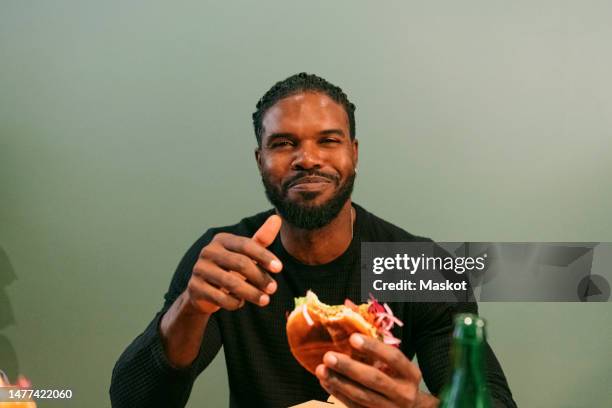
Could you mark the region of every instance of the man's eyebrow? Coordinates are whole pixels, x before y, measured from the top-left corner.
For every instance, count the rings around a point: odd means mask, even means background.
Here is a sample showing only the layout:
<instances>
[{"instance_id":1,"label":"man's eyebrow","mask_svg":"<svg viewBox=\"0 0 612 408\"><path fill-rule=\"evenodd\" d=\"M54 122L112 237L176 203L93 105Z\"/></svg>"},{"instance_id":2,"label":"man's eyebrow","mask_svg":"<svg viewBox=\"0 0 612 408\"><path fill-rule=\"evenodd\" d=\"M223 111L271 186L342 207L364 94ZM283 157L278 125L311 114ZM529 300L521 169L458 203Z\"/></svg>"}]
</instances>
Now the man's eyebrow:
<instances>
[{"instance_id":1,"label":"man's eyebrow","mask_svg":"<svg viewBox=\"0 0 612 408\"><path fill-rule=\"evenodd\" d=\"M337 135L341 137L345 137L345 133L340 129L327 129L320 132L318 133L321 135Z\"/></svg>"}]
</instances>

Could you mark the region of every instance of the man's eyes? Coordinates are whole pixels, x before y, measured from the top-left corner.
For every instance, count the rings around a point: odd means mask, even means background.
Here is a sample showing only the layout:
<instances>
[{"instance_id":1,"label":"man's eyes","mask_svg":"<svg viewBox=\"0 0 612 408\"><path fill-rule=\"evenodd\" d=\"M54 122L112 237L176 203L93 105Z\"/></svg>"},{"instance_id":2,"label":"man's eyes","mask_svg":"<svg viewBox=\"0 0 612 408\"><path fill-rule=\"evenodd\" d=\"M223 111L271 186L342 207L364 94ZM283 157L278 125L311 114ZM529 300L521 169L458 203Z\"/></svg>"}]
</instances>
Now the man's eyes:
<instances>
[{"instance_id":1,"label":"man's eyes","mask_svg":"<svg viewBox=\"0 0 612 408\"><path fill-rule=\"evenodd\" d=\"M296 144L295 142L286 140L282 140L284 141L276 141L270 144L270 148L274 149L275 148L281 148L289 146L295 146ZM341 141L335 138L324 138L319 141L319 143L324 144L336 144L341 143Z\"/></svg>"}]
</instances>

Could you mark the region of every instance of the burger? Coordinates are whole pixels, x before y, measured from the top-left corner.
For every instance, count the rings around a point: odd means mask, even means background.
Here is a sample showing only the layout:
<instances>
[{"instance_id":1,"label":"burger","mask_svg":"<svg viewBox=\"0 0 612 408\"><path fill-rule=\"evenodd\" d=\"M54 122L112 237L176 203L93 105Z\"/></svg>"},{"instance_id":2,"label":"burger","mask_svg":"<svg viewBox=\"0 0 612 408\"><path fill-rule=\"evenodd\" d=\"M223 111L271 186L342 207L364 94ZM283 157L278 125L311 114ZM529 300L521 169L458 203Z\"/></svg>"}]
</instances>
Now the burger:
<instances>
[{"instance_id":1,"label":"burger","mask_svg":"<svg viewBox=\"0 0 612 408\"><path fill-rule=\"evenodd\" d=\"M320 301L315 293L308 291L304 297L295 298L295 309L288 315L286 328L288 341L292 354L305 369L314 374L317 366L322 363L324 354L329 351L333 351L345 354L356 360L385 369L381 361L374 361L367 355L353 348L349 343L350 336L354 333L379 340L384 343L397 347L401 341L392 335L391 330L396 323L400 328L404 324L394 316L388 304L380 304L370 294L370 300L366 303L357 305L347 299L343 305L328 305Z\"/></svg>"}]
</instances>

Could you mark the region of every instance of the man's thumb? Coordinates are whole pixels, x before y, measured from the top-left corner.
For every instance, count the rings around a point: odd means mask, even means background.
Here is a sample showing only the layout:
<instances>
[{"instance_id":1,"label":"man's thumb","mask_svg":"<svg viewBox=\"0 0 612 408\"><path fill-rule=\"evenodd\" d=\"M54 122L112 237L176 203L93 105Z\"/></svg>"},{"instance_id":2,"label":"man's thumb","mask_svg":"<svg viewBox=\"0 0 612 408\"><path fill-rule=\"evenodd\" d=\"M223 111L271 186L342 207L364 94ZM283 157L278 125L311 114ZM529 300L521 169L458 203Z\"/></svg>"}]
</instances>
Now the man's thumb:
<instances>
[{"instance_id":1,"label":"man's thumb","mask_svg":"<svg viewBox=\"0 0 612 408\"><path fill-rule=\"evenodd\" d=\"M275 238L278 234L281 228L282 220L279 215L271 215L265 222L257 231L254 235L252 239L262 246L267 247L271 245Z\"/></svg>"}]
</instances>

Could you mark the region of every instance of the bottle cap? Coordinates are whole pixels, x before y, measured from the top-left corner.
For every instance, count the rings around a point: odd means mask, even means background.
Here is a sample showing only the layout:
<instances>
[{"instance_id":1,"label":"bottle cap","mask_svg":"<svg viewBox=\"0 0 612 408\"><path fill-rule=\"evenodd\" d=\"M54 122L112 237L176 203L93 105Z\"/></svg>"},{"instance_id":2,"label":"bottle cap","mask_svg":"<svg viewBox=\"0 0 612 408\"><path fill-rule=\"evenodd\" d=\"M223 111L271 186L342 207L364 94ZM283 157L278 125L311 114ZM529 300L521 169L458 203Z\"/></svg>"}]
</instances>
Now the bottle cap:
<instances>
[{"instance_id":1,"label":"bottle cap","mask_svg":"<svg viewBox=\"0 0 612 408\"><path fill-rule=\"evenodd\" d=\"M459 314L455 316L455 327L453 335L453 338L465 342L483 342L486 337L485 329L486 323L484 319L474 314Z\"/></svg>"}]
</instances>

